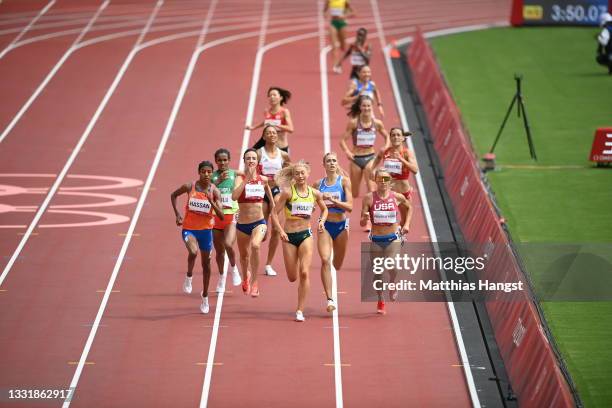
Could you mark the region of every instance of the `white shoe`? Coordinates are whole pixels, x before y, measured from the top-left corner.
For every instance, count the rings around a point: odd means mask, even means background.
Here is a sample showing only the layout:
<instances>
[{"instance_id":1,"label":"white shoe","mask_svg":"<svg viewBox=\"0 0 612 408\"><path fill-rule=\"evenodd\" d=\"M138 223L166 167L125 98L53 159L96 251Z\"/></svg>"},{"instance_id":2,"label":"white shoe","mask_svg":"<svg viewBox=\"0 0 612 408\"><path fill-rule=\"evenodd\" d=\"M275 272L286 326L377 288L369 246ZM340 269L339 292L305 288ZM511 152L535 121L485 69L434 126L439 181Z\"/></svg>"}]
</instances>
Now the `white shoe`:
<instances>
[{"instance_id":1,"label":"white shoe","mask_svg":"<svg viewBox=\"0 0 612 408\"><path fill-rule=\"evenodd\" d=\"M332 311L336 310L336 305L333 299L328 299L327 304L327 311L330 312L334 312Z\"/></svg>"},{"instance_id":2,"label":"white shoe","mask_svg":"<svg viewBox=\"0 0 612 408\"><path fill-rule=\"evenodd\" d=\"M226 275L224 274L220 275L219 274L219 278L218 283L216 288L216 292L219 293L224 293L225 291L225 283Z\"/></svg>"},{"instance_id":3,"label":"white shoe","mask_svg":"<svg viewBox=\"0 0 612 408\"><path fill-rule=\"evenodd\" d=\"M188 294L192 293L192 281L193 277L189 277L187 276L184 281L183 288L183 292Z\"/></svg>"},{"instance_id":4,"label":"white shoe","mask_svg":"<svg viewBox=\"0 0 612 408\"><path fill-rule=\"evenodd\" d=\"M232 280L233 286L237 286L241 285L242 281L242 279L238 269L237 265L235 265L232 270Z\"/></svg>"},{"instance_id":5,"label":"white shoe","mask_svg":"<svg viewBox=\"0 0 612 408\"><path fill-rule=\"evenodd\" d=\"M304 322L305 320L305 318L302 311L298 310L296 313L295 320L297 322Z\"/></svg>"},{"instance_id":6,"label":"white shoe","mask_svg":"<svg viewBox=\"0 0 612 408\"><path fill-rule=\"evenodd\" d=\"M208 314L209 312L209 308L208 297L203 297L202 295L202 304L200 305L200 309L203 314Z\"/></svg>"},{"instance_id":7,"label":"white shoe","mask_svg":"<svg viewBox=\"0 0 612 408\"><path fill-rule=\"evenodd\" d=\"M272 276L277 276L277 272L273 269L271 265L266 265L265 268L265 275Z\"/></svg>"},{"instance_id":8,"label":"white shoe","mask_svg":"<svg viewBox=\"0 0 612 408\"><path fill-rule=\"evenodd\" d=\"M338 66L334 65L332 69L333 72L337 74L341 74L342 73L342 69L341 66Z\"/></svg>"}]
</instances>

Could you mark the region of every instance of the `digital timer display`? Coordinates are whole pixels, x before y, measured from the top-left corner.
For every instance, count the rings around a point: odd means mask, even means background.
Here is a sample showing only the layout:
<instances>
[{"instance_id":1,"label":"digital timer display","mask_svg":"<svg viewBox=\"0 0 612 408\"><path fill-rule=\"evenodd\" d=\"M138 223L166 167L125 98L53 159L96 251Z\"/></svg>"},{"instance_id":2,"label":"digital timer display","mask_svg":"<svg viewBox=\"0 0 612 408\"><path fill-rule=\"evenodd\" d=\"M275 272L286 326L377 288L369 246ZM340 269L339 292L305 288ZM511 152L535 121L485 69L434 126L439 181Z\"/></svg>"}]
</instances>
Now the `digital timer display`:
<instances>
[{"instance_id":1,"label":"digital timer display","mask_svg":"<svg viewBox=\"0 0 612 408\"><path fill-rule=\"evenodd\" d=\"M576 0L570 1L554 0L550 1L544 0L522 0L522 25L587 25L594 26L599 24L601 14L608 12L608 0Z\"/></svg>"}]
</instances>

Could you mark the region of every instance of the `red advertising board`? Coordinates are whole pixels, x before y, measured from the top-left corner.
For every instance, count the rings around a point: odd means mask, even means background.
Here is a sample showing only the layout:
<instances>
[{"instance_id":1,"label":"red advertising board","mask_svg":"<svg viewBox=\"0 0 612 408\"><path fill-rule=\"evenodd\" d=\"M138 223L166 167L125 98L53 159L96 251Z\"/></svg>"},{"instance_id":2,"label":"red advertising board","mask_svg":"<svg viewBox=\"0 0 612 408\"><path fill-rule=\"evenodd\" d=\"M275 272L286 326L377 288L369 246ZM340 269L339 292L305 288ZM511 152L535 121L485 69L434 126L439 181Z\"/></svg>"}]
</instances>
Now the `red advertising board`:
<instances>
[{"instance_id":1,"label":"red advertising board","mask_svg":"<svg viewBox=\"0 0 612 408\"><path fill-rule=\"evenodd\" d=\"M508 237L502 227L502 222L482 181L482 175L468 136L462 124L460 113L445 83L432 51L419 29L408 51L408 64L427 119L434 147L438 155L444 174L444 182L466 241L481 247L483 252L495 251L494 262L487 266L480 278L502 281L525 280L523 273L512 251ZM569 387L560 369L555 355L543 330L539 314L531 298L525 292L523 301L501 301L493 297L487 300L486 306L500 351L520 407L574 407L574 400ZM612 129L607 129L598 140L599 158L603 149L612 150L612 135L608 136Z\"/></svg>"}]
</instances>

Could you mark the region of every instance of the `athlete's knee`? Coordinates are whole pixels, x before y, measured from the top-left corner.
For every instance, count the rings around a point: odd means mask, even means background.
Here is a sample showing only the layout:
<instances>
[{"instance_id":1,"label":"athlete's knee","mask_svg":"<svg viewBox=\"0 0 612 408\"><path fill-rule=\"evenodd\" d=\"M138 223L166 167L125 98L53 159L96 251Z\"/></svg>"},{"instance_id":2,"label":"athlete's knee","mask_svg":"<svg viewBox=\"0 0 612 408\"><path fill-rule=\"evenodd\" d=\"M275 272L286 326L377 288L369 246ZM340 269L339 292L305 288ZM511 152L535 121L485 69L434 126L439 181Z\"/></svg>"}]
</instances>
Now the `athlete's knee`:
<instances>
[{"instance_id":1,"label":"athlete's knee","mask_svg":"<svg viewBox=\"0 0 612 408\"><path fill-rule=\"evenodd\" d=\"M322 267L323 268L327 269L330 268L331 262L329 257L324 257L320 259L322 260L321 261Z\"/></svg>"},{"instance_id":2,"label":"athlete's knee","mask_svg":"<svg viewBox=\"0 0 612 408\"><path fill-rule=\"evenodd\" d=\"M299 273L300 281L307 281L309 278L309 273L307 269L301 269Z\"/></svg>"},{"instance_id":3,"label":"athlete's knee","mask_svg":"<svg viewBox=\"0 0 612 408\"><path fill-rule=\"evenodd\" d=\"M259 242L252 242L250 246L251 246L251 251L259 251L261 247L261 243Z\"/></svg>"}]
</instances>

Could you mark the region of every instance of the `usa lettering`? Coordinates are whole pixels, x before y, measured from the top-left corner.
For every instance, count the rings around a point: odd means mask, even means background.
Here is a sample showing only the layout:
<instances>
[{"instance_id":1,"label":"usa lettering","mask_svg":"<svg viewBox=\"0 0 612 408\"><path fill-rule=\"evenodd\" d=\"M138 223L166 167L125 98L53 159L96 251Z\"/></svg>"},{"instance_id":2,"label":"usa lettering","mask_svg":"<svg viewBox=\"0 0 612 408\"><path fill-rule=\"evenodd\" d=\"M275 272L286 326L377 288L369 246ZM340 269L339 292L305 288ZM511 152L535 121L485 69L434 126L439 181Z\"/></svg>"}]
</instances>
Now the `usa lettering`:
<instances>
[{"instance_id":1,"label":"usa lettering","mask_svg":"<svg viewBox=\"0 0 612 408\"><path fill-rule=\"evenodd\" d=\"M374 204L374 210L377 211L382 211L395 210L394 204L390 202L379 202Z\"/></svg>"}]
</instances>

